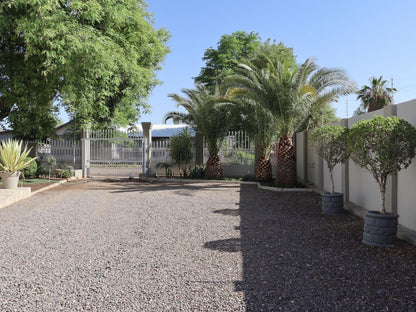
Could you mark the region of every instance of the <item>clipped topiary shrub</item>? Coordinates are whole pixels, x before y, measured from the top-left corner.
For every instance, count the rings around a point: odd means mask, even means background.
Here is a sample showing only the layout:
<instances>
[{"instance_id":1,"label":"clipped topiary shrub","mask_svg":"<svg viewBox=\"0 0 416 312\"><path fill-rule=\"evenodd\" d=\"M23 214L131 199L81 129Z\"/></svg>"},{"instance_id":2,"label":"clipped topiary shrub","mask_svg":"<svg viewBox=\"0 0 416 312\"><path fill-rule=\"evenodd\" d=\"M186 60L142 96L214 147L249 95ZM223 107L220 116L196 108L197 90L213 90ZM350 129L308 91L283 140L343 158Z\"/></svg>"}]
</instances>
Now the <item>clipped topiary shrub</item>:
<instances>
[{"instance_id":1,"label":"clipped topiary shrub","mask_svg":"<svg viewBox=\"0 0 416 312\"><path fill-rule=\"evenodd\" d=\"M373 176L379 185L381 197L381 207L380 212L385 215L385 196L386 184L388 176L408 167L416 154L416 130L411 124L404 120L397 117L388 117L376 116L371 119L360 121L351 128L347 140L347 147L350 154L350 158L359 166L369 171Z\"/></svg>"},{"instance_id":2,"label":"clipped topiary shrub","mask_svg":"<svg viewBox=\"0 0 416 312\"><path fill-rule=\"evenodd\" d=\"M337 164L345 162L348 156L347 149L347 138L348 128L336 125L327 125L320 128L315 129L312 135L311 140L314 148L317 152L320 157L324 159L326 163L329 170L330 177L331 183L331 194L335 194L335 189L333 175L333 169Z\"/></svg>"}]
</instances>

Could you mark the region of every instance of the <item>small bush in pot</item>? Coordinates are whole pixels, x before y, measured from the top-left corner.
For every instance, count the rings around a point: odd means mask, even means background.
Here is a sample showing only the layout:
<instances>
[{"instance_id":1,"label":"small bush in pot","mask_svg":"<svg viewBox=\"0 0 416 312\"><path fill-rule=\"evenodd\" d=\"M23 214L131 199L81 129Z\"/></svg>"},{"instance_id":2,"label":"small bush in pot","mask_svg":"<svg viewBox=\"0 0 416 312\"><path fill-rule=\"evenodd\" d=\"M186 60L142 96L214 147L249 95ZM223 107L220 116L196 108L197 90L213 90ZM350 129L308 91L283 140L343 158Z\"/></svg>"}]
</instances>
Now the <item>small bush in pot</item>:
<instances>
[{"instance_id":1,"label":"small bush in pot","mask_svg":"<svg viewBox=\"0 0 416 312\"><path fill-rule=\"evenodd\" d=\"M337 215L343 213L343 193L335 193L335 187L333 175L333 170L336 165L344 162L348 156L346 145L346 143L348 128L336 125L328 125L315 129L312 135L311 139L314 149L316 150L320 157L324 159L328 167L331 183L331 193L322 193L322 211L324 214Z\"/></svg>"},{"instance_id":2,"label":"small bush in pot","mask_svg":"<svg viewBox=\"0 0 416 312\"><path fill-rule=\"evenodd\" d=\"M379 212L372 211L366 212L365 219L364 237L363 241L365 244L377 246L389 246L394 245L397 232L397 215L386 213L385 202L385 196L387 179L390 175L395 174L399 171L408 167L416 154L416 130L411 124L404 120L397 117L388 117L376 116L371 119L361 121L356 124L350 129L347 141L348 149L352 160L359 166L370 172L375 179L379 187L381 200ZM385 228L377 228L377 225L383 225Z\"/></svg>"},{"instance_id":3,"label":"small bush in pot","mask_svg":"<svg viewBox=\"0 0 416 312\"><path fill-rule=\"evenodd\" d=\"M30 150L25 145L23 148L23 142L15 140L10 139L1 142L0 151L0 174L3 184L4 188L17 188L19 175L22 170L28 167L31 163L35 161L35 158L28 157Z\"/></svg>"}]
</instances>

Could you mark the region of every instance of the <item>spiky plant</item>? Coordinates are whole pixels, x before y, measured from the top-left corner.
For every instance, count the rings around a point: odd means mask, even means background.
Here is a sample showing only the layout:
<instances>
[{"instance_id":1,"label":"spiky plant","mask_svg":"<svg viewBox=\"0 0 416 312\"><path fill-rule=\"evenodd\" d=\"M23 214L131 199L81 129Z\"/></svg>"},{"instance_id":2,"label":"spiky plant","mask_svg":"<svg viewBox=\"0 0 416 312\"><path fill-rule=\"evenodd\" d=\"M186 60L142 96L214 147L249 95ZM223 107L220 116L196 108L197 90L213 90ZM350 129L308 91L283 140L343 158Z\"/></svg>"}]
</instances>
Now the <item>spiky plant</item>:
<instances>
[{"instance_id":1,"label":"spiky plant","mask_svg":"<svg viewBox=\"0 0 416 312\"><path fill-rule=\"evenodd\" d=\"M0 171L7 172L19 172L30 165L37 158L32 158L28 157L30 151L25 144L23 148L23 141L18 140L9 139L1 142L0 151Z\"/></svg>"}]
</instances>

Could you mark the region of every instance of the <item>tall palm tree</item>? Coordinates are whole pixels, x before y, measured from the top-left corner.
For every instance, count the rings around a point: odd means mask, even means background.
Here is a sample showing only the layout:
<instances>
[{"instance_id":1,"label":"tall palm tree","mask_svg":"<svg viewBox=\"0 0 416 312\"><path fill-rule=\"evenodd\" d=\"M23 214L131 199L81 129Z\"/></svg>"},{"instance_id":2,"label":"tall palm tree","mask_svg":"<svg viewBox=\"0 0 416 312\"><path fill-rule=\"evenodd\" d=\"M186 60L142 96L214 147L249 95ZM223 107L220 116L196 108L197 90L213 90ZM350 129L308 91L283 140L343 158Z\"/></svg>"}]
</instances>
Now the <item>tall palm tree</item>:
<instances>
[{"instance_id":1,"label":"tall palm tree","mask_svg":"<svg viewBox=\"0 0 416 312\"><path fill-rule=\"evenodd\" d=\"M362 104L361 105L360 110L369 112L377 110L391 104L393 92L398 90L394 88L390 88L386 86L387 80L382 80L382 76L378 77L380 78L372 77L370 78L371 86L364 85L357 93L357 99L361 100Z\"/></svg>"},{"instance_id":2,"label":"tall palm tree","mask_svg":"<svg viewBox=\"0 0 416 312\"><path fill-rule=\"evenodd\" d=\"M226 78L226 83L230 88L229 92L230 100L228 103L228 107L232 115L236 116L241 126L255 142L255 148L257 156L255 170L255 175L256 181L272 181L272 165L270 161L270 155L273 146L277 138L277 131L276 118L264 107L258 104L254 98L239 82L241 77L238 75L239 69L236 69L233 74ZM245 60L245 64L249 64L258 71L261 71L251 63Z\"/></svg>"},{"instance_id":3,"label":"tall palm tree","mask_svg":"<svg viewBox=\"0 0 416 312\"><path fill-rule=\"evenodd\" d=\"M234 93L249 98L255 103L265 108L275 119L279 136L279 148L277 152L277 183L292 184L297 183L295 155L293 140L294 135L311 115L313 111L321 109L331 102L337 100L339 96L347 94L355 89L343 71L336 69L319 68L311 59L307 59L302 65L296 65L290 62L281 62L268 59L267 66L257 67L252 65L248 62L239 65L235 70L235 74L230 78L238 86Z\"/></svg>"},{"instance_id":4,"label":"tall palm tree","mask_svg":"<svg viewBox=\"0 0 416 312\"><path fill-rule=\"evenodd\" d=\"M222 140L227 134L229 121L230 121L229 114L225 108L217 104L227 101L226 95L226 90L218 86L211 88L201 85L197 85L195 89L183 89L184 97L177 94L168 94L176 102L178 107L181 106L188 112L186 113L176 111L167 113L164 118L165 122L170 119L184 122L188 124L204 137L210 155L206 163L205 175L209 178L221 178L223 175L223 169L219 157L220 144Z\"/></svg>"}]
</instances>

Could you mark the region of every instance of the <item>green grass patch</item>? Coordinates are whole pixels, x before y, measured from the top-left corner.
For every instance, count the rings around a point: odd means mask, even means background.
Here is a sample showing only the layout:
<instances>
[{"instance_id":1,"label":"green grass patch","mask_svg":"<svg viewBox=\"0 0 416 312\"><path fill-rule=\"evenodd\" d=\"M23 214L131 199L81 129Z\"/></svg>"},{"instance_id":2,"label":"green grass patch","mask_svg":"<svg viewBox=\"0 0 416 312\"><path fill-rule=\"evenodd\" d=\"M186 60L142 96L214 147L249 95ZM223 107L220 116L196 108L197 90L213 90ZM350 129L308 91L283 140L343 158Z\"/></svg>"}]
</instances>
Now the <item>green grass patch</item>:
<instances>
[{"instance_id":1,"label":"green grass patch","mask_svg":"<svg viewBox=\"0 0 416 312\"><path fill-rule=\"evenodd\" d=\"M38 184L43 184L56 183L60 181L61 180L55 180L43 179L39 179L33 178L35 179L25 179L24 184L22 179L19 179L19 185L26 185L28 186ZM0 179L0 185L3 185L2 181Z\"/></svg>"}]
</instances>

